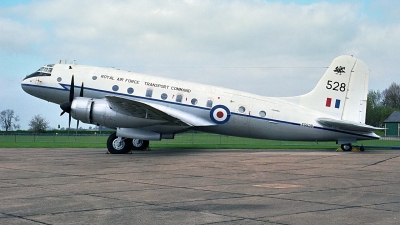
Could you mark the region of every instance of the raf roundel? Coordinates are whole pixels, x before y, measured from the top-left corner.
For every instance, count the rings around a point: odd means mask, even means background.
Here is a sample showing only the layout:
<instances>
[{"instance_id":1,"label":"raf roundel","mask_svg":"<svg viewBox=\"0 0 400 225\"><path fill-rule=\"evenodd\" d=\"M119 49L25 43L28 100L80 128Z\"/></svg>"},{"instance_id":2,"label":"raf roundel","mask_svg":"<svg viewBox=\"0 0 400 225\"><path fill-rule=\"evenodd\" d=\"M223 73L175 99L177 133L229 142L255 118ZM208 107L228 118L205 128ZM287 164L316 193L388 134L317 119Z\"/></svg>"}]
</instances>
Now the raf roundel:
<instances>
[{"instance_id":1,"label":"raf roundel","mask_svg":"<svg viewBox=\"0 0 400 225\"><path fill-rule=\"evenodd\" d=\"M225 106L221 105L217 105L213 107L210 112L210 117L212 121L218 124L223 124L229 121L230 117L231 114L229 109Z\"/></svg>"}]
</instances>

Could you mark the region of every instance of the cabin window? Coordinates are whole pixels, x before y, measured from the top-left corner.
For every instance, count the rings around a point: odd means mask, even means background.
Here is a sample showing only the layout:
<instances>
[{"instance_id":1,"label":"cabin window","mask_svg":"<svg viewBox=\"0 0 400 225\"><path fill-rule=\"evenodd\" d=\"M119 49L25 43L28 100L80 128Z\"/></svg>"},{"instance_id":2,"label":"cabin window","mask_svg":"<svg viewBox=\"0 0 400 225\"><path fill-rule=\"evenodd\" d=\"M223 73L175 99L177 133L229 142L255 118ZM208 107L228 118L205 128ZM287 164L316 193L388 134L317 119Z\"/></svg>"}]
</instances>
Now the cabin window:
<instances>
[{"instance_id":1,"label":"cabin window","mask_svg":"<svg viewBox=\"0 0 400 225\"><path fill-rule=\"evenodd\" d=\"M153 91L153 89L147 89L146 92L146 97L152 97Z\"/></svg>"},{"instance_id":2,"label":"cabin window","mask_svg":"<svg viewBox=\"0 0 400 225\"><path fill-rule=\"evenodd\" d=\"M243 106L240 106L238 109L238 110L240 113L244 113L246 110L247 109Z\"/></svg>"},{"instance_id":3,"label":"cabin window","mask_svg":"<svg viewBox=\"0 0 400 225\"><path fill-rule=\"evenodd\" d=\"M183 96L184 95L178 94L176 97L176 102L182 102Z\"/></svg>"},{"instance_id":4,"label":"cabin window","mask_svg":"<svg viewBox=\"0 0 400 225\"><path fill-rule=\"evenodd\" d=\"M114 85L112 88L113 91L118 91L119 89L118 85Z\"/></svg>"},{"instance_id":5,"label":"cabin window","mask_svg":"<svg viewBox=\"0 0 400 225\"><path fill-rule=\"evenodd\" d=\"M213 101L209 99L208 101L207 99L207 103L206 106L211 108L213 104Z\"/></svg>"},{"instance_id":6,"label":"cabin window","mask_svg":"<svg viewBox=\"0 0 400 225\"><path fill-rule=\"evenodd\" d=\"M97 80L97 76L92 76L93 81L94 80Z\"/></svg>"},{"instance_id":7,"label":"cabin window","mask_svg":"<svg viewBox=\"0 0 400 225\"><path fill-rule=\"evenodd\" d=\"M266 112L262 110L262 111L259 112L259 116L261 117L265 117L266 116Z\"/></svg>"},{"instance_id":8,"label":"cabin window","mask_svg":"<svg viewBox=\"0 0 400 225\"><path fill-rule=\"evenodd\" d=\"M130 86L127 90L128 95L129 94L132 94L134 91L135 90L131 87Z\"/></svg>"},{"instance_id":9,"label":"cabin window","mask_svg":"<svg viewBox=\"0 0 400 225\"><path fill-rule=\"evenodd\" d=\"M161 99L166 100L168 97L169 96L165 93L164 93L161 95Z\"/></svg>"},{"instance_id":10,"label":"cabin window","mask_svg":"<svg viewBox=\"0 0 400 225\"><path fill-rule=\"evenodd\" d=\"M62 80L61 76L60 78L59 76L57 79L58 82L61 82Z\"/></svg>"},{"instance_id":11,"label":"cabin window","mask_svg":"<svg viewBox=\"0 0 400 225\"><path fill-rule=\"evenodd\" d=\"M192 106L193 105L196 105L198 102L199 101L195 98L194 97L191 101Z\"/></svg>"}]
</instances>

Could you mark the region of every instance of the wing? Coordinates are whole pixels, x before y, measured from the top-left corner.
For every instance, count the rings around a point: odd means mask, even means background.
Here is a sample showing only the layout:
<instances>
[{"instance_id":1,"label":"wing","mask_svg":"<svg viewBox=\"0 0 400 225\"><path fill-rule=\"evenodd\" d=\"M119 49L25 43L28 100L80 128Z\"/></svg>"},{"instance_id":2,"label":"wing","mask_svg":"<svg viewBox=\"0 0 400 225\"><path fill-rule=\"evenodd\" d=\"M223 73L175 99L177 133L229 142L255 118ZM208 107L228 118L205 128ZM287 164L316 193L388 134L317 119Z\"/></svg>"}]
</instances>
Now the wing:
<instances>
[{"instance_id":1,"label":"wing","mask_svg":"<svg viewBox=\"0 0 400 225\"><path fill-rule=\"evenodd\" d=\"M163 121L163 124L173 124L181 126L212 126L217 125L212 122L195 115L173 108L163 105L155 103L151 103L145 102L129 99L113 96L105 96L106 99L112 109L117 112L123 114L134 117L142 118L146 118L154 120Z\"/></svg>"},{"instance_id":2,"label":"wing","mask_svg":"<svg viewBox=\"0 0 400 225\"><path fill-rule=\"evenodd\" d=\"M353 131L360 132L370 132L376 130L383 130L386 128L381 128L375 127L368 125L351 121L339 120L328 118L318 118L316 121L323 126L337 129Z\"/></svg>"}]
</instances>

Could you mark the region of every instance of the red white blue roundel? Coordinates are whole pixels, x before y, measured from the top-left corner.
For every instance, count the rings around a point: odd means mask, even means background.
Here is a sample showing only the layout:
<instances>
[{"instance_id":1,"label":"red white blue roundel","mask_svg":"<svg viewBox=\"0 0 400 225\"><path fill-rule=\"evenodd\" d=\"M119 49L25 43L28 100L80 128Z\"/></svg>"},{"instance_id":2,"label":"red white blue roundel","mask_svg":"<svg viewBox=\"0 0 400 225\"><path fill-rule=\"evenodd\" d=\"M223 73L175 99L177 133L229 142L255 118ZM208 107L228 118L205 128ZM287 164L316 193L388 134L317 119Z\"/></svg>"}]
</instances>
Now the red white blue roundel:
<instances>
[{"instance_id":1,"label":"red white blue roundel","mask_svg":"<svg viewBox=\"0 0 400 225\"><path fill-rule=\"evenodd\" d=\"M231 114L229 109L226 106L222 105L217 105L213 107L210 112L210 117L212 121L218 124L223 124L229 121L230 117Z\"/></svg>"}]
</instances>

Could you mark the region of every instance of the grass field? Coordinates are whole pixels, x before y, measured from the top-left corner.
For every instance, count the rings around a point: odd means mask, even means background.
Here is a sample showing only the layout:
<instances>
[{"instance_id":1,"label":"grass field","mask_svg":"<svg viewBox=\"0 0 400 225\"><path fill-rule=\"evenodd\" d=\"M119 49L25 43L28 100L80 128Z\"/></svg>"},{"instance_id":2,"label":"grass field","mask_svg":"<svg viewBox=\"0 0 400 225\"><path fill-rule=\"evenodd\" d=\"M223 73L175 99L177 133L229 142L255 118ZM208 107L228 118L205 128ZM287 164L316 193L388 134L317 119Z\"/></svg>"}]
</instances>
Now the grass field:
<instances>
[{"instance_id":1,"label":"grass field","mask_svg":"<svg viewBox=\"0 0 400 225\"><path fill-rule=\"evenodd\" d=\"M165 139L161 141L151 141L150 148L202 148L211 149L215 148L222 149L335 149L339 146L333 142L304 142L284 141L264 140L243 138L203 133L186 133L177 135L173 140ZM19 134L7 135L0 135L0 147L3 148L106 148L106 142L109 135L70 135L72 136L56 134L48 134L42 135ZM400 147L400 139L393 139L391 140L375 140L358 142L357 145L371 146L385 148Z\"/></svg>"}]
</instances>

